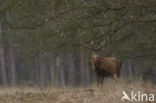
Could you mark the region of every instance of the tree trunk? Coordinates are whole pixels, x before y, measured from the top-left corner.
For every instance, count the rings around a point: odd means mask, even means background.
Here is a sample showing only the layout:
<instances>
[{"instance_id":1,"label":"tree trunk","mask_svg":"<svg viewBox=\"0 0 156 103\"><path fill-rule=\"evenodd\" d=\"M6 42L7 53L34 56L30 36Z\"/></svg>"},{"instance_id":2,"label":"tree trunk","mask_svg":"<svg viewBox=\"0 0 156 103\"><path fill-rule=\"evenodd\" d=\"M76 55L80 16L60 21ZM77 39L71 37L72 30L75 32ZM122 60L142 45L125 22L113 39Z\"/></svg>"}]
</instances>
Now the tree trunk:
<instances>
[{"instance_id":1,"label":"tree trunk","mask_svg":"<svg viewBox=\"0 0 156 103\"><path fill-rule=\"evenodd\" d=\"M9 65L10 63L9 68L11 73L10 78L11 84L12 86L16 86L16 71L15 62L15 58L14 45L12 41L12 39L9 34L8 38L9 50ZM6 18L9 19L10 17L9 12L7 12L7 14ZM10 27L8 25L8 31L10 31Z\"/></svg>"},{"instance_id":2,"label":"tree trunk","mask_svg":"<svg viewBox=\"0 0 156 103\"><path fill-rule=\"evenodd\" d=\"M72 54L68 54L69 59L69 63L68 66L69 64L68 73L68 84L69 86L73 86L75 84L74 81L75 80L74 75L74 71L75 73L74 68L75 70L74 66L74 62Z\"/></svg>"},{"instance_id":3,"label":"tree trunk","mask_svg":"<svg viewBox=\"0 0 156 103\"><path fill-rule=\"evenodd\" d=\"M128 76L131 77L132 77L132 65L131 60L128 59L127 63L128 67L127 65L128 72Z\"/></svg>"},{"instance_id":4,"label":"tree trunk","mask_svg":"<svg viewBox=\"0 0 156 103\"><path fill-rule=\"evenodd\" d=\"M49 63L51 71L51 85L54 86L56 85L56 78L57 80L56 76L56 72L57 74L56 69L56 62L54 58L50 61L50 65Z\"/></svg>"},{"instance_id":5,"label":"tree trunk","mask_svg":"<svg viewBox=\"0 0 156 103\"><path fill-rule=\"evenodd\" d=\"M127 70L128 72L127 67L127 61L126 60L122 62L122 66L121 71L122 69L121 74L121 75L123 78L127 78L128 73Z\"/></svg>"},{"instance_id":6,"label":"tree trunk","mask_svg":"<svg viewBox=\"0 0 156 103\"><path fill-rule=\"evenodd\" d=\"M85 57L85 63L86 73L86 77L87 85L88 87L90 82L89 69L88 58L88 54L86 54Z\"/></svg>"},{"instance_id":7,"label":"tree trunk","mask_svg":"<svg viewBox=\"0 0 156 103\"><path fill-rule=\"evenodd\" d=\"M45 77L46 64L43 60L43 56L40 56L43 54L40 54L39 58L40 64L39 62L40 68L39 66L40 70L40 85L41 87L45 87L45 82L46 84Z\"/></svg>"},{"instance_id":8,"label":"tree trunk","mask_svg":"<svg viewBox=\"0 0 156 103\"><path fill-rule=\"evenodd\" d=\"M59 56L55 57L55 61L56 65L55 63L56 66L55 71L55 75L54 73L55 77L55 85L58 86L59 86L59 57L57 57Z\"/></svg>"},{"instance_id":9,"label":"tree trunk","mask_svg":"<svg viewBox=\"0 0 156 103\"><path fill-rule=\"evenodd\" d=\"M85 78L85 67L84 64L85 66L84 62L85 64L84 57L84 52L82 48L80 48L80 74L81 84L84 85L86 83Z\"/></svg>"},{"instance_id":10,"label":"tree trunk","mask_svg":"<svg viewBox=\"0 0 156 103\"><path fill-rule=\"evenodd\" d=\"M9 44L8 42L9 46L9 61L10 65L9 65L11 73L11 84L12 86L16 86L16 71L15 64L15 60L14 47L11 39L9 36L8 40Z\"/></svg>"},{"instance_id":11,"label":"tree trunk","mask_svg":"<svg viewBox=\"0 0 156 103\"><path fill-rule=\"evenodd\" d=\"M40 67L39 63L40 65L39 58L37 55L34 59L34 67L35 71L34 69L35 73L34 71L35 77L35 84L39 84L38 85L40 84L39 80L40 82Z\"/></svg>"},{"instance_id":12,"label":"tree trunk","mask_svg":"<svg viewBox=\"0 0 156 103\"><path fill-rule=\"evenodd\" d=\"M4 86L8 86L7 76L6 71L6 66L4 52L3 43L2 39L3 41L2 36L2 25L0 21L0 46L1 44L0 51L0 58L1 66L2 80Z\"/></svg>"},{"instance_id":13,"label":"tree trunk","mask_svg":"<svg viewBox=\"0 0 156 103\"><path fill-rule=\"evenodd\" d=\"M63 88L65 88L65 83L64 72L62 66L62 59L59 55L56 59L57 69L58 67L59 73L59 77L60 83Z\"/></svg>"}]
</instances>

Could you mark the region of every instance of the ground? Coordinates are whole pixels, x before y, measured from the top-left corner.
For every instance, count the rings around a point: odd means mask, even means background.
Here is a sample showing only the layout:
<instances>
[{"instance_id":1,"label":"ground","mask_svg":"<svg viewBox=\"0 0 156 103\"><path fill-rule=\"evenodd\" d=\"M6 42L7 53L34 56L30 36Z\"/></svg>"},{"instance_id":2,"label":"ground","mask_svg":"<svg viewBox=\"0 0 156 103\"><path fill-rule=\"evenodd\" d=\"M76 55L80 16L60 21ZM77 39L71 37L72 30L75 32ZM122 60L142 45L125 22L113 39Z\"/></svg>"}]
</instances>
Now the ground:
<instances>
[{"instance_id":1,"label":"ground","mask_svg":"<svg viewBox=\"0 0 156 103\"><path fill-rule=\"evenodd\" d=\"M154 84L147 82L149 83L142 82L137 80L132 82L133 81L123 80L109 80L105 81L104 85L99 87L95 85L92 85L88 87L64 88L48 87L44 89L38 88L33 87L33 88L28 87L16 88L7 88L1 87L0 90L0 103L136 103L126 100L122 101L121 99L123 95L122 92L124 91L128 93L129 93L132 91L136 92L136 94L139 90L142 93L151 93L156 94L156 87ZM146 102L140 102L143 103L148 103ZM156 103L156 101L154 102L151 103Z\"/></svg>"}]
</instances>

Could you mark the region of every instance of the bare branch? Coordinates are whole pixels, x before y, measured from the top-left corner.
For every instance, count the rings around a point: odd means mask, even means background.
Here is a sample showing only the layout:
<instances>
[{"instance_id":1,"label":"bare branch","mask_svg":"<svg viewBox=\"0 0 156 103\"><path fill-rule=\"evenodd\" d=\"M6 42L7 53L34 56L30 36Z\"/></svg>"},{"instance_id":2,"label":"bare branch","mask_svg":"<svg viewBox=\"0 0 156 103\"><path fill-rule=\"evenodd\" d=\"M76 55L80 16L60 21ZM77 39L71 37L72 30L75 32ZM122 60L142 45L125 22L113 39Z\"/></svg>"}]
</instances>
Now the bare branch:
<instances>
[{"instance_id":1,"label":"bare branch","mask_svg":"<svg viewBox=\"0 0 156 103\"><path fill-rule=\"evenodd\" d=\"M7 20L6 19L7 24L11 27L9 28L16 29L23 29L34 30L40 27L46 23L47 23L47 19L49 21L59 17L67 13L71 12L71 11L76 9L76 7L74 8L72 8L59 13L57 15L50 17L48 17L38 23L37 23L34 25L30 27L28 26L14 26L13 24L9 24L11 23Z\"/></svg>"},{"instance_id":2,"label":"bare branch","mask_svg":"<svg viewBox=\"0 0 156 103\"><path fill-rule=\"evenodd\" d=\"M79 32L79 28L78 30L78 34L80 41L81 45L86 48L92 51L94 51L93 47L90 46L85 43L82 38L82 33Z\"/></svg>"},{"instance_id":3,"label":"bare branch","mask_svg":"<svg viewBox=\"0 0 156 103\"><path fill-rule=\"evenodd\" d=\"M104 47L107 42L109 38L109 37L110 36L106 35L104 40L101 42L100 46L98 46L95 50L95 51L99 51L100 50Z\"/></svg>"}]
</instances>

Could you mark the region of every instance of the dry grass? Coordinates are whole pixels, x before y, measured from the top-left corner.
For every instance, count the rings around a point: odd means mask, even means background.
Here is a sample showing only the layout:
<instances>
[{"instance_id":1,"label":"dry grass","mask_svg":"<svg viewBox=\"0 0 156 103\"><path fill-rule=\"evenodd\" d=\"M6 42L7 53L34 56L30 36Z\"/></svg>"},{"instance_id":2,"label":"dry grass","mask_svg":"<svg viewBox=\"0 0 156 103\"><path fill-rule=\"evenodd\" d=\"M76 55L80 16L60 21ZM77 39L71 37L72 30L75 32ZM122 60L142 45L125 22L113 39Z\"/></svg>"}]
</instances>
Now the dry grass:
<instances>
[{"instance_id":1,"label":"dry grass","mask_svg":"<svg viewBox=\"0 0 156 103\"><path fill-rule=\"evenodd\" d=\"M127 92L134 91L140 91L143 93L155 93L156 95L156 87L150 83L144 83L136 81L134 81L130 83L128 81L120 80L107 80L102 87L93 86L86 88L81 88L83 87L77 88L68 88L64 89L60 88L47 88L43 90L42 90L38 88L0 88L0 103L131 103L133 102L125 101L121 101L122 93L123 90Z\"/></svg>"}]
</instances>

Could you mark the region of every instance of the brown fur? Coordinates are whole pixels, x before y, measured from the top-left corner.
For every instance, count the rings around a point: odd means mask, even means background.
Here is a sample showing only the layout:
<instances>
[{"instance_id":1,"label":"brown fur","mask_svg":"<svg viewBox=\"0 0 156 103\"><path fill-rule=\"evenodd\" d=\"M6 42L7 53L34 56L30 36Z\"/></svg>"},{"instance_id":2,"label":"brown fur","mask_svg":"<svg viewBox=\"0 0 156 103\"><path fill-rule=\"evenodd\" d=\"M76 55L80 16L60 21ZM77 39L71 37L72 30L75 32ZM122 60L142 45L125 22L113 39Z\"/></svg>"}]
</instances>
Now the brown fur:
<instances>
[{"instance_id":1,"label":"brown fur","mask_svg":"<svg viewBox=\"0 0 156 103\"><path fill-rule=\"evenodd\" d=\"M100 57L94 58L96 57L92 56L92 61L93 69L96 73L97 75L98 83L102 83L105 76L106 77L114 77L115 74L117 77L120 77L121 64L120 61L113 57L111 58L104 58Z\"/></svg>"}]
</instances>

